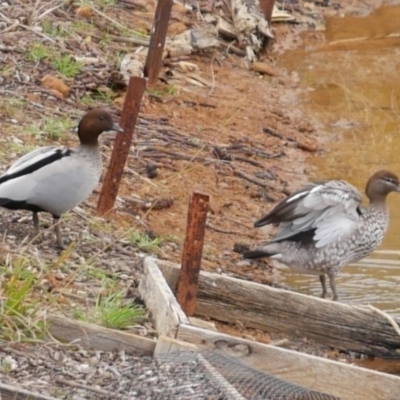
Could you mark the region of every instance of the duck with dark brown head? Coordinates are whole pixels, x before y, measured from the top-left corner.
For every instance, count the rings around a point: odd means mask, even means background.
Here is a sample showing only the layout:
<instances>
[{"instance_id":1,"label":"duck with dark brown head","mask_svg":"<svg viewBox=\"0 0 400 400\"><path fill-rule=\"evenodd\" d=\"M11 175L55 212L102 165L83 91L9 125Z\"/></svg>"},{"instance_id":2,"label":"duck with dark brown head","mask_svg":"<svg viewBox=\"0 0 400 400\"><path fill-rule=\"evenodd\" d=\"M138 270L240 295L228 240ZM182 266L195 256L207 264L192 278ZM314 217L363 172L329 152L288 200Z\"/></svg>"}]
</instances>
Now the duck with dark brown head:
<instances>
[{"instance_id":1,"label":"duck with dark brown head","mask_svg":"<svg viewBox=\"0 0 400 400\"><path fill-rule=\"evenodd\" d=\"M52 214L54 219L57 243L60 247L64 246L58 221L61 215L75 207L88 198L97 184L100 178L102 167L101 155L99 150L98 137L104 131L114 131L123 132L122 128L114 121L109 113L101 109L96 109L88 112L81 120L78 127L78 135L80 142L78 146L71 148L50 146L39 148L23 156L12 165L0 179L0 206L14 210L22 209L32 211L36 235L39 231L39 223L38 212L48 212Z\"/></svg>"},{"instance_id":2,"label":"duck with dark brown head","mask_svg":"<svg viewBox=\"0 0 400 400\"><path fill-rule=\"evenodd\" d=\"M372 175L366 184L366 194L369 200L369 206L361 206L362 195L354 186L342 180L334 180L309 184L302 189L294 193L276 205L274 209L254 223L256 228L271 224L278 226L278 231L271 241L265 243L253 250L245 251L242 256L249 259L268 257L281 263L300 273L319 275L322 287L322 297L325 298L327 293L325 275L328 276L334 300L338 299L335 280L336 276L345 265L355 262L367 256L381 244L388 228L389 216L386 200L387 195L392 192L400 192L399 178L392 172L385 170L381 170Z\"/></svg>"}]
</instances>

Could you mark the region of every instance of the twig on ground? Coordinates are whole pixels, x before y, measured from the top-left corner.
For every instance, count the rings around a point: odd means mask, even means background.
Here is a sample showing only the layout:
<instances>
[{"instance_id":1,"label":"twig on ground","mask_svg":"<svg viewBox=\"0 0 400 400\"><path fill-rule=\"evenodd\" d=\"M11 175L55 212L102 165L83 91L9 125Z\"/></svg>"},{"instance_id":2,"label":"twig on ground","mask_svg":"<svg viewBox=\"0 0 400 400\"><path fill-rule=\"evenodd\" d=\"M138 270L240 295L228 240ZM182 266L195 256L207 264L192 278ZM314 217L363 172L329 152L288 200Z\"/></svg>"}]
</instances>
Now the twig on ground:
<instances>
[{"instance_id":1,"label":"twig on ground","mask_svg":"<svg viewBox=\"0 0 400 400\"><path fill-rule=\"evenodd\" d=\"M225 234L230 234L243 236L243 232L233 231L227 231L216 227L211 225L208 221L206 224L206 227L213 231Z\"/></svg>"},{"instance_id":2,"label":"twig on ground","mask_svg":"<svg viewBox=\"0 0 400 400\"><path fill-rule=\"evenodd\" d=\"M56 377L55 380L56 383L64 385L67 385L71 387L84 389L92 392L104 395L112 396L112 393L104 390L102 389L97 388L78 383L74 381L68 380L62 378Z\"/></svg>"}]
</instances>

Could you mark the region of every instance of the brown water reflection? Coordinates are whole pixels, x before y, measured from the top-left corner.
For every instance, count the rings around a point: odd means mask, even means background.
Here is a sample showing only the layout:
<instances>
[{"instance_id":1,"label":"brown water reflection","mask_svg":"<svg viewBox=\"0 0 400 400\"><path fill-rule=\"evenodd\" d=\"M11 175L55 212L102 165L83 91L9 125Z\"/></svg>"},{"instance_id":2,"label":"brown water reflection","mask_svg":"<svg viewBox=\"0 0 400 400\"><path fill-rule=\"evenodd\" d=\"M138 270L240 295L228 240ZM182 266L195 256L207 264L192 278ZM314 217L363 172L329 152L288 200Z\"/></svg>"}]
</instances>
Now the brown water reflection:
<instances>
[{"instance_id":1,"label":"brown water reflection","mask_svg":"<svg viewBox=\"0 0 400 400\"><path fill-rule=\"evenodd\" d=\"M302 37L306 49L286 53L279 64L290 72L298 74L304 91L298 104L291 105L300 107L309 116L320 123L326 153L308 159L311 168L310 179L324 179L343 178L362 190L369 176L378 169L386 168L400 174L400 6L380 8L364 19L351 16L341 18L335 17L327 21L324 43L316 44L316 32L303 32ZM354 304L371 304L389 311L400 317L400 254L391 256L395 265L347 266L339 276L337 283L342 301ZM389 199L391 218L390 229L381 249L400 249L400 194L392 194ZM320 287L317 277L283 273L289 286L299 291L319 295Z\"/></svg>"}]
</instances>

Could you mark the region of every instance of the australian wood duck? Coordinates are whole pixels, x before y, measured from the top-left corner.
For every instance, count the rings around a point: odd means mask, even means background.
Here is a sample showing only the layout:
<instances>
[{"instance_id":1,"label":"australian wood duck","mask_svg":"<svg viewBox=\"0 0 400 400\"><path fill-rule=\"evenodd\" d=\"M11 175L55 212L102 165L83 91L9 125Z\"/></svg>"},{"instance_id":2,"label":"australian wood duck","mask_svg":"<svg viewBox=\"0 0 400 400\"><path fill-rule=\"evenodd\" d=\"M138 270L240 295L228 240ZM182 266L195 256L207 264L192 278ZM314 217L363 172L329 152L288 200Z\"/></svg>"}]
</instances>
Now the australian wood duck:
<instances>
[{"instance_id":1,"label":"australian wood duck","mask_svg":"<svg viewBox=\"0 0 400 400\"><path fill-rule=\"evenodd\" d=\"M64 246L58 221L61 215L73 208L89 197L99 180L102 168L102 163L98 140L99 135L103 132L112 130L122 132L123 130L118 124L114 122L110 114L100 108L88 112L81 120L78 127L78 135L80 142L79 146L72 148L47 146L35 150L22 157L14 163L0 179L0 206L14 210L22 209L32 211L36 235L39 231L39 221L38 212L50 212L53 216L57 243L60 247Z\"/></svg>"},{"instance_id":2,"label":"australian wood duck","mask_svg":"<svg viewBox=\"0 0 400 400\"><path fill-rule=\"evenodd\" d=\"M325 298L327 292L324 275L328 275L331 289L333 293L333 301L338 299L335 282L335 278L338 273L345 265L359 260L365 257L381 244L388 227L389 217L386 198L390 192L400 192L399 178L390 171L382 170L372 175L366 184L366 194L369 200L369 205L365 207L361 205L362 195L354 186L342 180L335 180L312 183L291 195L276 205L274 209L265 216L255 222L255 228L270 224L278 227L278 231L272 240L263 244L255 249L243 252L243 257L251 259L267 257L278 261L300 273L319 275L322 287L322 297Z\"/></svg>"}]
</instances>

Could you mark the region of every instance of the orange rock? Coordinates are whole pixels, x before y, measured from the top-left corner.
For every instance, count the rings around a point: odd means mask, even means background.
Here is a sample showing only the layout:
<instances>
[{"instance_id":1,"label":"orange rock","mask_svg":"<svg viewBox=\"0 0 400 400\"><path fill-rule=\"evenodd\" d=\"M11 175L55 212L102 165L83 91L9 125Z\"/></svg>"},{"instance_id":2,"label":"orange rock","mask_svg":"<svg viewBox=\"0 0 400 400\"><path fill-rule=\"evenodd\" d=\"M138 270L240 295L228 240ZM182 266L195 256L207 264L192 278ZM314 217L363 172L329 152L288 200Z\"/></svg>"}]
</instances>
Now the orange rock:
<instances>
[{"instance_id":1,"label":"orange rock","mask_svg":"<svg viewBox=\"0 0 400 400\"><path fill-rule=\"evenodd\" d=\"M67 97L69 93L70 89L62 80L58 78L51 75L48 75L44 76L41 82L42 86L49 89L54 90L55 90L61 94L62 94L62 98Z\"/></svg>"}]
</instances>

